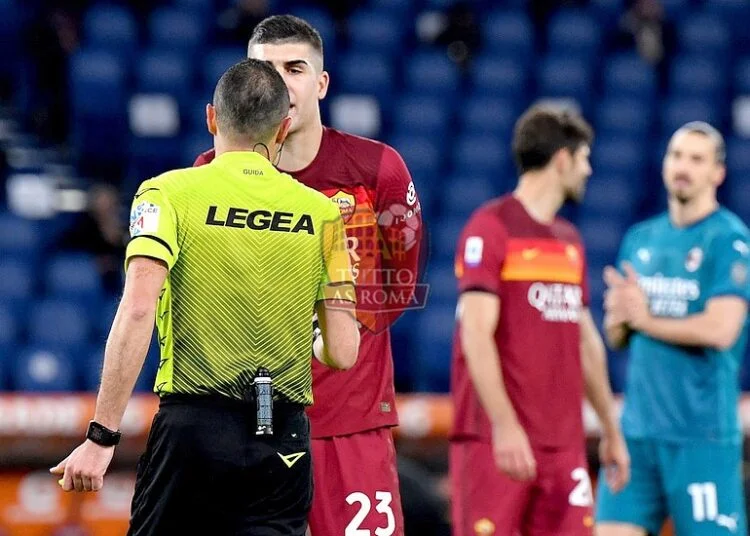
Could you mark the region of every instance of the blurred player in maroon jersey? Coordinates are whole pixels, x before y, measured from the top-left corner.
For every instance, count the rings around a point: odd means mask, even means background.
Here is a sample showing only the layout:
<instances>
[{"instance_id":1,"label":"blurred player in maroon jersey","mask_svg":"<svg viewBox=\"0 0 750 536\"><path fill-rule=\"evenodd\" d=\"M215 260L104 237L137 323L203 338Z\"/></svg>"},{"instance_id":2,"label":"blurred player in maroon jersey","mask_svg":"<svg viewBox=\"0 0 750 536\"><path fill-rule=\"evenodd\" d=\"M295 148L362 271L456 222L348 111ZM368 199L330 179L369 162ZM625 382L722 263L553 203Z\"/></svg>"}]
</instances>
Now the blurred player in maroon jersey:
<instances>
[{"instance_id":1,"label":"blurred player in maroon jersey","mask_svg":"<svg viewBox=\"0 0 750 536\"><path fill-rule=\"evenodd\" d=\"M390 428L397 425L389 326L417 298L413 293L417 279L421 231L421 207L409 173L400 155L387 145L322 126L319 102L326 94L330 77L323 69L323 51L320 35L306 22L293 16L271 16L257 25L249 42L248 57L270 61L282 75L290 92L292 125L277 166L308 186L323 192L338 203L347 228L348 244L357 285L358 319L363 328L358 364L347 372L332 372L313 359L313 390L316 403L310 408L315 491L310 519L311 536L332 536L364 533L382 536L404 535L394 444ZM198 157L194 165L206 164L214 158L212 150Z\"/></svg>"},{"instance_id":2,"label":"blurred player in maroon jersey","mask_svg":"<svg viewBox=\"0 0 750 536\"><path fill-rule=\"evenodd\" d=\"M629 478L629 457L617 423L607 373L604 346L588 308L589 299L584 248L576 228L556 214L566 200L581 200L590 171L589 156L593 133L585 121L574 113L534 107L517 121L512 150L522 176L514 193L488 202L474 213L462 233L457 247L456 272L459 283L458 327L453 348L452 394L456 411L450 457L454 534L458 536L492 535L573 536L592 534L592 491L588 473L582 415L584 391L602 423L601 463L609 467L608 480L612 489L619 490Z\"/></svg>"}]
</instances>

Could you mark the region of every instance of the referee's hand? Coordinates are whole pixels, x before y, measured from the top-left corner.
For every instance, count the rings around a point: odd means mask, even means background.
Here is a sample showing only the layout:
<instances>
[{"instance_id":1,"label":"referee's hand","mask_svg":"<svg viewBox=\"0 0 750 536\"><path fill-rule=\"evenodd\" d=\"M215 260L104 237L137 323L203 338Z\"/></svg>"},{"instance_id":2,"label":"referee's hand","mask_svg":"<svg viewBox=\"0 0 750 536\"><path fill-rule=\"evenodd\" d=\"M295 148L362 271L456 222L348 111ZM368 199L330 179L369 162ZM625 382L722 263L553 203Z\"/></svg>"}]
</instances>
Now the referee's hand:
<instances>
[{"instance_id":1,"label":"referee's hand","mask_svg":"<svg viewBox=\"0 0 750 536\"><path fill-rule=\"evenodd\" d=\"M67 457L56 466L50 469L50 473L63 476L58 482L64 491L99 491L103 486L103 478L113 457L115 447L102 447L87 439Z\"/></svg>"}]
</instances>

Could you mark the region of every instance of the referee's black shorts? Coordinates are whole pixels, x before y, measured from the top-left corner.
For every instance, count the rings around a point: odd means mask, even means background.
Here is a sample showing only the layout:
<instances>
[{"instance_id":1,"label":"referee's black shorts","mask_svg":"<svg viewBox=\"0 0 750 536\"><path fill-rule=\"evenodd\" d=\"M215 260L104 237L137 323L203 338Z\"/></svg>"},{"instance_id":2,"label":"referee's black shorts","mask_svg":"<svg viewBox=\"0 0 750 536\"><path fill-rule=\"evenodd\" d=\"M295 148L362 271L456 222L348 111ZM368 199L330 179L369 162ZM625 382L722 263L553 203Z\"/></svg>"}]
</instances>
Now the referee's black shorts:
<instances>
[{"instance_id":1,"label":"referee's black shorts","mask_svg":"<svg viewBox=\"0 0 750 536\"><path fill-rule=\"evenodd\" d=\"M309 422L302 405L274 403L274 436L255 436L256 416L255 405L220 397L171 395L163 398L150 430L146 451L139 461L132 507L129 536L190 536L304 536L313 494L310 445Z\"/></svg>"}]
</instances>

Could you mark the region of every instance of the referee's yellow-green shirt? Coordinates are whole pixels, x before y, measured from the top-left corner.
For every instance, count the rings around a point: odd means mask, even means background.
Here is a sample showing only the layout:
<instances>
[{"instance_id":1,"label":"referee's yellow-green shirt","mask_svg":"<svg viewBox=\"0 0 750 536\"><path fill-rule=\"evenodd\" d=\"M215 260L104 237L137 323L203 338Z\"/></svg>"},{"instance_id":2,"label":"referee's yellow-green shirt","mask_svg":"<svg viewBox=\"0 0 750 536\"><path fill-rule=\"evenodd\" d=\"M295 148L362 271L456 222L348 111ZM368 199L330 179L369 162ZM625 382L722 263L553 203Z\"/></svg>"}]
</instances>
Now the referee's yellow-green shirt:
<instances>
[{"instance_id":1,"label":"referee's yellow-green shirt","mask_svg":"<svg viewBox=\"0 0 750 536\"><path fill-rule=\"evenodd\" d=\"M316 301L334 296L354 302L351 270L339 208L324 195L277 171L268 160L254 152L227 152L205 166L171 171L142 183L133 201L130 219L131 240L127 248L126 263L138 255L165 261L170 271L156 309L161 359L154 389L159 393L216 394L241 399L258 366L268 367L274 379L275 394L295 403L311 404L312 317Z\"/></svg>"}]
</instances>

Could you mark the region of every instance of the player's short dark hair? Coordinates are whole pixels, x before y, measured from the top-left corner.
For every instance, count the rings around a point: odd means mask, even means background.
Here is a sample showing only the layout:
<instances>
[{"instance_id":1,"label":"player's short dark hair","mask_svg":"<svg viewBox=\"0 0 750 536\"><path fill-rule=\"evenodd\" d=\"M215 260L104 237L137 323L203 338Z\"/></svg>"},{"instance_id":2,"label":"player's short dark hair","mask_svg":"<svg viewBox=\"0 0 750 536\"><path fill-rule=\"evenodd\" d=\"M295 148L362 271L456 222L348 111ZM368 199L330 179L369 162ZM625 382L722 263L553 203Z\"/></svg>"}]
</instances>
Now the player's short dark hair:
<instances>
[{"instance_id":1,"label":"player's short dark hair","mask_svg":"<svg viewBox=\"0 0 750 536\"><path fill-rule=\"evenodd\" d=\"M319 32L306 21L298 17L291 15L275 15L266 18L256 25L250 38L248 47L258 44L269 44L302 43L307 44L323 57L323 43Z\"/></svg>"},{"instance_id":2,"label":"player's short dark hair","mask_svg":"<svg viewBox=\"0 0 750 536\"><path fill-rule=\"evenodd\" d=\"M594 135L592 127L578 114L570 110L538 105L529 109L520 117L515 126L512 144L512 150L516 164L521 174L531 171L544 168L560 149L568 149L572 154L583 144L591 145Z\"/></svg>"},{"instance_id":3,"label":"player's short dark hair","mask_svg":"<svg viewBox=\"0 0 750 536\"><path fill-rule=\"evenodd\" d=\"M278 72L267 62L254 59L246 59L233 66L224 73L217 84L213 98L213 103L216 110L217 123L222 131L230 135L246 137L249 141L266 142L272 137L282 121L289 113L290 101L287 87Z\"/></svg>"},{"instance_id":4,"label":"player's short dark hair","mask_svg":"<svg viewBox=\"0 0 750 536\"><path fill-rule=\"evenodd\" d=\"M684 132L701 134L709 138L715 143L716 157L716 161L723 165L726 161L726 144L723 136L718 130L707 122L699 121L693 121L684 125L677 130L675 134Z\"/></svg>"}]
</instances>

